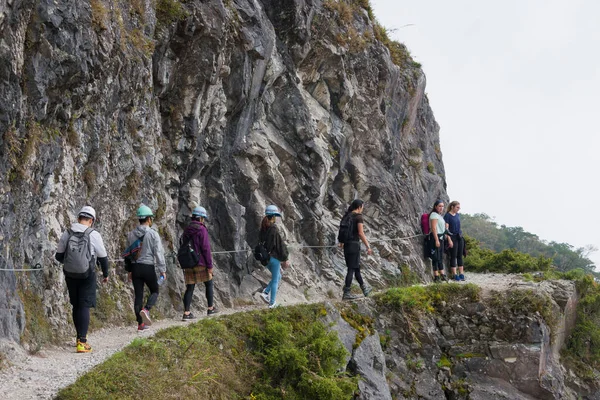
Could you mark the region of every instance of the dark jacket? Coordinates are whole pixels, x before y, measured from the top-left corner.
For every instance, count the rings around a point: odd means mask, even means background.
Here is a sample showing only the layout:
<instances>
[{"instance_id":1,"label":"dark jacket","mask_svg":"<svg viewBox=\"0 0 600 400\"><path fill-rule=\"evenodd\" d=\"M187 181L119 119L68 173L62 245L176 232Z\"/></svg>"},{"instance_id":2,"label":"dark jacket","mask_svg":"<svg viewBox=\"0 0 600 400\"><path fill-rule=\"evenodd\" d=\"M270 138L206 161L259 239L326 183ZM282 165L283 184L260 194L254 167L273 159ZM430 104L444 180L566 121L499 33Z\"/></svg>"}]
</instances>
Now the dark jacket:
<instances>
[{"instance_id":1,"label":"dark jacket","mask_svg":"<svg viewBox=\"0 0 600 400\"><path fill-rule=\"evenodd\" d=\"M283 262L287 261L289 256L288 250L276 226L277 225L272 225L265 231L261 230L259 235L259 239L261 242L265 242L265 247L270 255Z\"/></svg>"},{"instance_id":2,"label":"dark jacket","mask_svg":"<svg viewBox=\"0 0 600 400\"><path fill-rule=\"evenodd\" d=\"M209 268L213 268L210 244L208 232L204 224L198 221L192 221L185 229L182 238L182 243L191 238L192 246L199 256L199 265Z\"/></svg>"}]
</instances>

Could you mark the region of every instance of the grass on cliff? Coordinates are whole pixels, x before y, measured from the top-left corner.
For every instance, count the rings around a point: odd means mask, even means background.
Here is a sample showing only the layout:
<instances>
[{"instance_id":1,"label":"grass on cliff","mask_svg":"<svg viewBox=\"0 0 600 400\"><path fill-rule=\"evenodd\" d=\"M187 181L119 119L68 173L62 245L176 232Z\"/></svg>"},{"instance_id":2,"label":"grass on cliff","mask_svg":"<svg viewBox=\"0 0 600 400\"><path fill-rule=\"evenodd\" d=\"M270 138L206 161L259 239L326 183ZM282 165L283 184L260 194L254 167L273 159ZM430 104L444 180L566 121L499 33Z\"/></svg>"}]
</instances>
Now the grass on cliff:
<instances>
[{"instance_id":1,"label":"grass on cliff","mask_svg":"<svg viewBox=\"0 0 600 400\"><path fill-rule=\"evenodd\" d=\"M84 375L74 384L59 393L57 399L126 399L149 398L166 399L187 398L236 399L351 399L358 387L356 378L338 372L345 369L344 361L347 353L334 332L329 332L320 319L327 313L322 305L303 305L272 310L235 314L215 319L206 319L184 327L174 327L158 332L154 337L137 339L122 351Z\"/></svg>"},{"instance_id":2,"label":"grass on cliff","mask_svg":"<svg viewBox=\"0 0 600 400\"><path fill-rule=\"evenodd\" d=\"M429 313L435 311L436 307L443 304L443 302L462 302L460 301L474 302L479 300L481 288L473 284L460 284L450 283L448 284L440 284L425 286L415 286L400 288L393 288L375 297L378 304L389 306L403 313L409 313L414 315L420 313Z\"/></svg>"}]
</instances>

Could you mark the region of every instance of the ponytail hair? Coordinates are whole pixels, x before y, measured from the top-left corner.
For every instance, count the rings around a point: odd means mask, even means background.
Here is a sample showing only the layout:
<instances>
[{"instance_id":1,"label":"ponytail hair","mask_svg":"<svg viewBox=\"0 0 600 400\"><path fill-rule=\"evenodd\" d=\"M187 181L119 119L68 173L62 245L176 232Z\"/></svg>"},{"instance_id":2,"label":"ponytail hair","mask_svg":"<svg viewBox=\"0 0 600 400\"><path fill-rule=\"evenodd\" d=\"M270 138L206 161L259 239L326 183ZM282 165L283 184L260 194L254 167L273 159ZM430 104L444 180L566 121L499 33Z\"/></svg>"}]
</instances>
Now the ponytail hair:
<instances>
[{"instance_id":1,"label":"ponytail hair","mask_svg":"<svg viewBox=\"0 0 600 400\"><path fill-rule=\"evenodd\" d=\"M351 202L351 203L345 214L346 215L347 215L353 211L363 206L364 203L365 202L360 199L356 199Z\"/></svg>"},{"instance_id":2,"label":"ponytail hair","mask_svg":"<svg viewBox=\"0 0 600 400\"><path fill-rule=\"evenodd\" d=\"M271 225L270 220L275 217L264 216L261 222L261 229L260 227L261 232L263 232L267 230Z\"/></svg>"},{"instance_id":3,"label":"ponytail hair","mask_svg":"<svg viewBox=\"0 0 600 400\"><path fill-rule=\"evenodd\" d=\"M450 202L447 208L447 212L450 212L455 206L460 205L460 202L456 201L451 201L453 202Z\"/></svg>"}]
</instances>

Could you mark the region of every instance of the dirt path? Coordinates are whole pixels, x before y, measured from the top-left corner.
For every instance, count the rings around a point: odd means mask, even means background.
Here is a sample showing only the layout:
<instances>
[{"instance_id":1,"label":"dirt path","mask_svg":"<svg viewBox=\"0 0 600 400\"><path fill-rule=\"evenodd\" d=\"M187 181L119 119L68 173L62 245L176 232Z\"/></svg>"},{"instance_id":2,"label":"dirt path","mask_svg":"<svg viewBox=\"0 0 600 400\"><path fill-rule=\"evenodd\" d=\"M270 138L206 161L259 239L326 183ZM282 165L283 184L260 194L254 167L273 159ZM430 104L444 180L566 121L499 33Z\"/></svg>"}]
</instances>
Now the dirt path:
<instances>
[{"instance_id":1,"label":"dirt path","mask_svg":"<svg viewBox=\"0 0 600 400\"><path fill-rule=\"evenodd\" d=\"M88 354L76 354L74 344L48 348L28 357L24 360L0 372L0 400L25 400L52 399L60 389L73 383L82 374L99 364L124 347L136 338L151 336L158 330L168 327L187 324L179 320L158 320L153 324L152 329L139 335L134 327L116 327L104 329L89 334L89 341L93 348L93 352ZM473 283L481 286L484 297L493 290L503 291L518 286L523 283L519 275L490 274L467 274L467 283ZM226 310L217 315L242 312L254 309L265 309L265 304ZM311 298L310 303L332 299L324 298ZM289 301L284 305L291 305L299 301Z\"/></svg>"}]
</instances>

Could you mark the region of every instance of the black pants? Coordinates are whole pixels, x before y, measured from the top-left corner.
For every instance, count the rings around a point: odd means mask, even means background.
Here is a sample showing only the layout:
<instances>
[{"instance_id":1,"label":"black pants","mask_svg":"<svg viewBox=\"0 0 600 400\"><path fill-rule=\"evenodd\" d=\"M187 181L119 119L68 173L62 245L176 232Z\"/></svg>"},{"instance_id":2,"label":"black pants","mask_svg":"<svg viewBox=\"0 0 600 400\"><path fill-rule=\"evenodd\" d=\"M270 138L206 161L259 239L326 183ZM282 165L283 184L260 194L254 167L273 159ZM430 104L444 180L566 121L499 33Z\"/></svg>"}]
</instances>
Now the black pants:
<instances>
[{"instance_id":1,"label":"black pants","mask_svg":"<svg viewBox=\"0 0 600 400\"><path fill-rule=\"evenodd\" d=\"M90 321L90 308L96 306L96 275L93 271L86 279L78 279L66 277L65 278L68 290L70 301L73 307L73 322L76 330L77 338L85 343Z\"/></svg>"},{"instance_id":2,"label":"black pants","mask_svg":"<svg viewBox=\"0 0 600 400\"><path fill-rule=\"evenodd\" d=\"M429 245L432 250L431 258L432 260L432 266L434 271L443 271L444 269L443 263L444 253L444 243L443 236L439 237L440 247L436 247L435 240L432 234Z\"/></svg>"},{"instance_id":3,"label":"black pants","mask_svg":"<svg viewBox=\"0 0 600 400\"><path fill-rule=\"evenodd\" d=\"M463 237L457 234L455 235L451 235L451 239L453 243L453 247L450 249L449 260L450 267L455 268L458 266L463 266L463 257L464 245L465 245Z\"/></svg>"},{"instance_id":4,"label":"black pants","mask_svg":"<svg viewBox=\"0 0 600 400\"><path fill-rule=\"evenodd\" d=\"M155 305L159 292L159 288L155 271L154 265L140 264L134 264L132 267L132 280L134 288L134 308L136 319L138 324L142 324L143 320L139 314L143 307L149 310ZM150 293L145 306L143 306L144 284L149 287Z\"/></svg>"},{"instance_id":5,"label":"black pants","mask_svg":"<svg viewBox=\"0 0 600 400\"><path fill-rule=\"evenodd\" d=\"M186 312L190 310L193 294L195 288L195 284L186 284L186 290L183 299L184 305L184 309ZM206 297L209 308L213 307L213 280L204 282L205 287L206 291Z\"/></svg>"},{"instance_id":6,"label":"black pants","mask_svg":"<svg viewBox=\"0 0 600 400\"><path fill-rule=\"evenodd\" d=\"M352 283L353 276L356 277L357 282L362 286L364 283L360 271L360 242L349 242L344 245L344 256L347 268L347 274L345 280L345 287L350 287Z\"/></svg>"}]
</instances>

